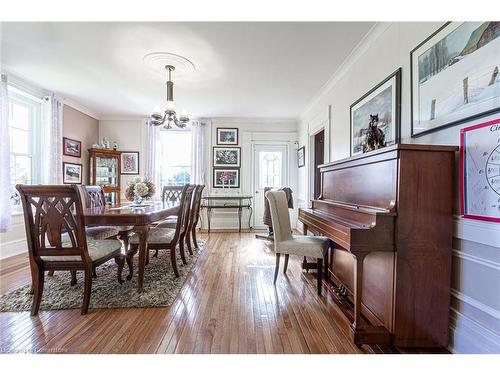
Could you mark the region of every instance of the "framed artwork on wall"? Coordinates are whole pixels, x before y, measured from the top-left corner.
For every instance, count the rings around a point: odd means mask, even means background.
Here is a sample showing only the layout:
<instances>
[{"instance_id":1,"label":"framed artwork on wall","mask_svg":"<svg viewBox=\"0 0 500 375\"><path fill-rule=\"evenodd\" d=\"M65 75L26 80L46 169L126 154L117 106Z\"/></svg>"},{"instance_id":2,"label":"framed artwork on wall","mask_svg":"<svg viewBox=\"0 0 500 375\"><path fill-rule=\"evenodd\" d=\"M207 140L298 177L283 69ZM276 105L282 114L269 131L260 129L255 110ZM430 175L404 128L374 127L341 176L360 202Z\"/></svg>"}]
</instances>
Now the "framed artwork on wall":
<instances>
[{"instance_id":1,"label":"framed artwork on wall","mask_svg":"<svg viewBox=\"0 0 500 375\"><path fill-rule=\"evenodd\" d=\"M213 147L213 167L241 167L240 153L241 155L241 147Z\"/></svg>"},{"instance_id":2,"label":"framed artwork on wall","mask_svg":"<svg viewBox=\"0 0 500 375\"><path fill-rule=\"evenodd\" d=\"M80 158L81 156L81 142L76 140L65 137L63 137L63 155L75 157Z\"/></svg>"},{"instance_id":3,"label":"framed artwork on wall","mask_svg":"<svg viewBox=\"0 0 500 375\"><path fill-rule=\"evenodd\" d=\"M297 157L298 167L304 167L305 165L305 146L303 146L297 150Z\"/></svg>"},{"instance_id":4,"label":"framed artwork on wall","mask_svg":"<svg viewBox=\"0 0 500 375\"><path fill-rule=\"evenodd\" d=\"M460 135L460 170L461 176L460 180L461 212L462 216L466 218L495 222L500 222L500 118L485 122L477 121L480 123L461 129Z\"/></svg>"},{"instance_id":5,"label":"framed artwork on wall","mask_svg":"<svg viewBox=\"0 0 500 375\"><path fill-rule=\"evenodd\" d=\"M217 128L217 140L216 144L219 145L238 145L238 128Z\"/></svg>"},{"instance_id":6,"label":"framed artwork on wall","mask_svg":"<svg viewBox=\"0 0 500 375\"><path fill-rule=\"evenodd\" d=\"M82 182L82 171L83 169L82 164L74 163L63 162L63 183L66 184L81 184Z\"/></svg>"},{"instance_id":7,"label":"framed artwork on wall","mask_svg":"<svg viewBox=\"0 0 500 375\"><path fill-rule=\"evenodd\" d=\"M351 156L359 154L364 152L364 146L370 127L370 123L383 133L383 137L386 147L400 142L401 96L401 68L398 69L350 106L350 152ZM371 121L377 117L378 121Z\"/></svg>"},{"instance_id":8,"label":"framed artwork on wall","mask_svg":"<svg viewBox=\"0 0 500 375\"><path fill-rule=\"evenodd\" d=\"M139 152L122 152L121 155L120 165L121 165L120 169L121 169L120 173L124 175L138 175L139 173Z\"/></svg>"},{"instance_id":9,"label":"framed artwork on wall","mask_svg":"<svg viewBox=\"0 0 500 375\"><path fill-rule=\"evenodd\" d=\"M500 22L448 22L410 52L411 84L411 136L416 137L447 127L475 119L500 110L500 37Z\"/></svg>"},{"instance_id":10,"label":"framed artwork on wall","mask_svg":"<svg viewBox=\"0 0 500 375\"><path fill-rule=\"evenodd\" d=\"M240 188L240 168L227 169L219 168L213 168L213 188Z\"/></svg>"}]
</instances>

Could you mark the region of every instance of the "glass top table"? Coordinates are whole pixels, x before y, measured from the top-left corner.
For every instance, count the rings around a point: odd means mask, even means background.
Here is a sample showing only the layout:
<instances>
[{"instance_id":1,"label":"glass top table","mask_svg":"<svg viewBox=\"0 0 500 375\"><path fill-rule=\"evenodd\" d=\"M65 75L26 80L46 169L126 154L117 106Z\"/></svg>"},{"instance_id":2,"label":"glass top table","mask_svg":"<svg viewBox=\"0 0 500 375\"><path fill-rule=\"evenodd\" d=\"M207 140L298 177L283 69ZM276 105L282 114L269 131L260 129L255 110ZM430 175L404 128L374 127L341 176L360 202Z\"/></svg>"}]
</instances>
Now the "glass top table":
<instances>
[{"instance_id":1,"label":"glass top table","mask_svg":"<svg viewBox=\"0 0 500 375\"><path fill-rule=\"evenodd\" d=\"M249 195L210 195L208 196L202 197L202 201L201 208L207 209L207 217L208 231L210 234L211 226L211 217L213 209L237 209L238 218L239 224L239 232L241 232L242 226L242 212L243 208L247 209L249 210L248 227L251 228L251 219L253 211L252 206L252 200L253 196Z\"/></svg>"}]
</instances>

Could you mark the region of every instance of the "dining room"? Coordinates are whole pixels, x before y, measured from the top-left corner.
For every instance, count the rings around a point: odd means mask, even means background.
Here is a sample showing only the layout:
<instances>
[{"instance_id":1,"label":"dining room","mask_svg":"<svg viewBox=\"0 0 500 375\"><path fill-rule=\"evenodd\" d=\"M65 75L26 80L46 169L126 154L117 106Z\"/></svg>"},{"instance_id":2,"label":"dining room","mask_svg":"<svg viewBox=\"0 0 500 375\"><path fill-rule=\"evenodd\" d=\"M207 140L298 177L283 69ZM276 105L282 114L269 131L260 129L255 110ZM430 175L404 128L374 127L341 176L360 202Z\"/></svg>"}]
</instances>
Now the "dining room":
<instances>
[{"instance_id":1,"label":"dining room","mask_svg":"<svg viewBox=\"0 0 500 375\"><path fill-rule=\"evenodd\" d=\"M488 20L488 13L474 21L447 22L449 8L433 22L417 12L413 21L396 14L388 21L378 12L358 19L350 9L344 19L323 19L335 12L330 8L310 19L299 12L314 7L298 4L296 16L287 16L279 5L270 19L259 13L250 19L228 12L226 18L206 4L200 9L216 15L179 19L141 13L147 6L121 17L112 5L102 13L37 17L0 18L0 353L8 360L27 354L105 354L86 358L124 362L108 371L129 371L131 357L112 354L136 354L135 371L166 364L203 371L205 366L254 373L259 365L273 371L350 370L357 365L362 372L411 371L411 358L422 358L436 370L435 360L448 369L476 365L459 354L500 354L499 326L500 162L500 22ZM67 367L54 365L46 355L48 370L64 371ZM224 356L180 356L176 354L219 354ZM481 366L487 364L490 356L481 356ZM297 354L301 356L271 356L267 354Z\"/></svg>"}]
</instances>

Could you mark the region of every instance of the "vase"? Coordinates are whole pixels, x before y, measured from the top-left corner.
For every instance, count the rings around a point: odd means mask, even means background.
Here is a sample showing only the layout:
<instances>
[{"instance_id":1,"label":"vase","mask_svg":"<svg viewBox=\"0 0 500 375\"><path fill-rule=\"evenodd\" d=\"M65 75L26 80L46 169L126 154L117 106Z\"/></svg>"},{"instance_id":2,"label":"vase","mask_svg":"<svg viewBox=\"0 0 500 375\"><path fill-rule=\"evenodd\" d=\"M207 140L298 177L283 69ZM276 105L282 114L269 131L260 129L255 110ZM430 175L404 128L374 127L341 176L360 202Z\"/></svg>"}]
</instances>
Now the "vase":
<instances>
[{"instance_id":1,"label":"vase","mask_svg":"<svg viewBox=\"0 0 500 375\"><path fill-rule=\"evenodd\" d=\"M139 196L141 195L135 194L134 195L133 204L136 205L140 205L143 201L143 197Z\"/></svg>"}]
</instances>

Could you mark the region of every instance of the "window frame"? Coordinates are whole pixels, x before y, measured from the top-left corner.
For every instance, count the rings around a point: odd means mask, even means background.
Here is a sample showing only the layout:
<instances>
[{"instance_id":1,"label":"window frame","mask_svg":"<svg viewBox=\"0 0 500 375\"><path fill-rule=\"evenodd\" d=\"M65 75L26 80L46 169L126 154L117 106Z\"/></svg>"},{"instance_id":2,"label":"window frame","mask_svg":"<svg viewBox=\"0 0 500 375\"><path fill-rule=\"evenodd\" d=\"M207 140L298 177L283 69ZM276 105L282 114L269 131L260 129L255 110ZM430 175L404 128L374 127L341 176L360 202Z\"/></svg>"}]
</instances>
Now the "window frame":
<instances>
[{"instance_id":1,"label":"window frame","mask_svg":"<svg viewBox=\"0 0 500 375\"><path fill-rule=\"evenodd\" d=\"M42 124L42 106L43 100L13 86L9 85L8 90L9 120L9 132L14 129L24 130L28 132L28 153L15 152L11 149L9 153L11 158L22 157L29 157L31 160L30 184L36 184L41 183L42 174L41 169L41 140L42 134L41 130ZM15 127L12 122L13 118L12 110L14 104L24 106L28 108L28 130ZM12 213L17 214L22 211L21 205L13 205ZM11 186L14 187L19 181L11 181ZM12 177L12 169L11 174Z\"/></svg>"}]
</instances>

